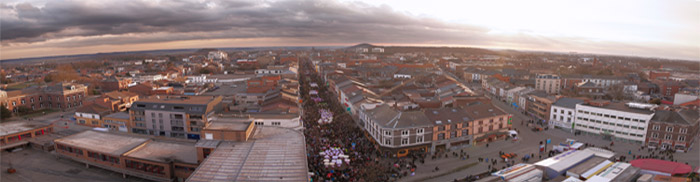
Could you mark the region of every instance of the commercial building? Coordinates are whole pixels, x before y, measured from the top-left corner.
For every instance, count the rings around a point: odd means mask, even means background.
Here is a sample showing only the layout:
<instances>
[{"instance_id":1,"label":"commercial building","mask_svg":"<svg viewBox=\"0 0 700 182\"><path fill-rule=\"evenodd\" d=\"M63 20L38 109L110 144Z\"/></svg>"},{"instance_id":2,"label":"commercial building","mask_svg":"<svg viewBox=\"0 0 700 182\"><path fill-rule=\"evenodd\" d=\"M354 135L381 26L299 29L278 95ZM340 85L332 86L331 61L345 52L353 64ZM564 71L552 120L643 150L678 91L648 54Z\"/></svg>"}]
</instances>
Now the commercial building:
<instances>
[{"instance_id":1,"label":"commercial building","mask_svg":"<svg viewBox=\"0 0 700 182\"><path fill-rule=\"evenodd\" d=\"M661 110L657 110L654 115L649 124L649 128L647 131L647 139L644 141L649 148L660 148L664 150L669 149L680 151L687 151L692 145L697 135L700 121L700 114L698 110L690 109L679 110L681 111Z\"/></svg>"},{"instance_id":2,"label":"commercial building","mask_svg":"<svg viewBox=\"0 0 700 182\"><path fill-rule=\"evenodd\" d=\"M575 131L589 134L602 135L606 138L637 143L641 144L645 142L649 123L655 112L651 110L657 106L650 104L628 103L611 103L610 101L598 100L588 100L583 103L576 105L576 118L574 127Z\"/></svg>"},{"instance_id":3,"label":"commercial building","mask_svg":"<svg viewBox=\"0 0 700 182\"><path fill-rule=\"evenodd\" d=\"M48 134L53 132L53 124L47 124L39 122L31 121L13 121L9 122L4 122L0 123L0 149L8 149L29 144L29 140L36 137Z\"/></svg>"},{"instance_id":4,"label":"commercial building","mask_svg":"<svg viewBox=\"0 0 700 182\"><path fill-rule=\"evenodd\" d=\"M103 125L102 121L103 117L111 113L111 109L99 104L93 103L76 109L74 116L76 119L76 124L93 127L102 127Z\"/></svg>"},{"instance_id":5,"label":"commercial building","mask_svg":"<svg viewBox=\"0 0 700 182\"><path fill-rule=\"evenodd\" d=\"M255 129L253 136L247 141L235 142L229 141L207 140L201 140L196 144L198 156L202 162L187 180L188 182L236 181L309 181L307 159L303 133L292 129L277 127L260 127Z\"/></svg>"},{"instance_id":6,"label":"commercial building","mask_svg":"<svg viewBox=\"0 0 700 182\"><path fill-rule=\"evenodd\" d=\"M574 121L576 118L576 105L584 102L584 100L573 98L560 98L555 102L551 105L551 109L549 122L549 126L553 128L559 128L568 131L573 132L574 125Z\"/></svg>"},{"instance_id":7,"label":"commercial building","mask_svg":"<svg viewBox=\"0 0 700 182\"><path fill-rule=\"evenodd\" d=\"M117 172L126 175L134 176L155 181L172 181L176 180L181 181L187 178L194 170L198 165L197 158L197 154L194 142L182 140L155 140L147 137L122 133L121 134L88 130L80 133L54 140L56 151L59 157L67 158L84 163L88 167L93 166Z\"/></svg>"},{"instance_id":8,"label":"commercial building","mask_svg":"<svg viewBox=\"0 0 700 182\"><path fill-rule=\"evenodd\" d=\"M131 130L132 133L144 134L160 136L166 136L175 138L200 139L201 132L209 123L209 121L215 117L215 110L220 109L220 103L223 97L221 96L155 96L135 101L129 112L133 123Z\"/></svg>"},{"instance_id":9,"label":"commercial building","mask_svg":"<svg viewBox=\"0 0 700 182\"><path fill-rule=\"evenodd\" d=\"M102 117L102 127L114 131L125 132L129 132L131 128L130 116L128 112L116 112Z\"/></svg>"},{"instance_id":10,"label":"commercial building","mask_svg":"<svg viewBox=\"0 0 700 182\"><path fill-rule=\"evenodd\" d=\"M542 90L546 92L548 94L557 94L559 93L561 88L560 83L561 83L561 79L558 75L550 74L538 74L536 77L536 81L535 88L538 90Z\"/></svg>"},{"instance_id":11,"label":"commercial building","mask_svg":"<svg viewBox=\"0 0 700 182\"><path fill-rule=\"evenodd\" d=\"M433 108L418 110L404 110L393 107L385 103L373 104L361 104L359 111L360 124L380 146L402 154L410 150L419 150L432 152L466 145L480 144L505 139L507 132L511 126L509 122L510 115L488 103L481 103L459 107L451 107Z\"/></svg>"}]
</instances>

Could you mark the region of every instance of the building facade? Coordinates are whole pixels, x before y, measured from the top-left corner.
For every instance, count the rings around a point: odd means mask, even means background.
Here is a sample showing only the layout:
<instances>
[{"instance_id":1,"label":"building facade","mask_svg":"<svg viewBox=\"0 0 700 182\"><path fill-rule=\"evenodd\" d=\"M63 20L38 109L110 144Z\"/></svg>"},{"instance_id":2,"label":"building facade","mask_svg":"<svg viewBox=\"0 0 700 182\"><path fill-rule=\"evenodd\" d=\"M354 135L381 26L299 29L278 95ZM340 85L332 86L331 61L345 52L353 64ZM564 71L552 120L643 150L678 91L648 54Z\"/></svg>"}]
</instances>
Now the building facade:
<instances>
[{"instance_id":1,"label":"building facade","mask_svg":"<svg viewBox=\"0 0 700 182\"><path fill-rule=\"evenodd\" d=\"M133 133L172 137L176 138L197 139L201 138L201 130L208 125L210 120L215 117L215 111L219 105L223 97L219 96L156 96L134 102L131 108L130 113L132 124L131 132Z\"/></svg>"},{"instance_id":2,"label":"building facade","mask_svg":"<svg viewBox=\"0 0 700 182\"><path fill-rule=\"evenodd\" d=\"M78 107L83 105L83 101L87 94L87 87L81 84L69 83L61 83L38 88L27 88L22 90L6 91L0 91L5 94L0 94L0 103L5 105L10 110L16 113L20 108L24 108L33 110L50 109L68 109Z\"/></svg>"},{"instance_id":3,"label":"building facade","mask_svg":"<svg viewBox=\"0 0 700 182\"><path fill-rule=\"evenodd\" d=\"M621 103L611 103L608 101L594 101L588 100L581 104L576 104L576 118L574 127L575 131L589 134L602 135L607 138L614 139L620 141L626 141L641 144L646 140L649 122L654 115L654 111L650 111L656 106L647 104L629 103L625 104Z\"/></svg>"},{"instance_id":4,"label":"building facade","mask_svg":"<svg viewBox=\"0 0 700 182\"><path fill-rule=\"evenodd\" d=\"M670 149L681 151L686 151L691 147L698 132L699 118L700 113L696 110L683 110L679 111L660 110L656 111L654 116L651 120L647 134L647 138L645 141L646 145L651 148Z\"/></svg>"},{"instance_id":5,"label":"building facade","mask_svg":"<svg viewBox=\"0 0 700 182\"><path fill-rule=\"evenodd\" d=\"M560 86L561 80L560 76L552 74L538 74L536 77L536 81L535 88L538 90L542 90L549 94L558 94L560 91Z\"/></svg>"}]
</instances>

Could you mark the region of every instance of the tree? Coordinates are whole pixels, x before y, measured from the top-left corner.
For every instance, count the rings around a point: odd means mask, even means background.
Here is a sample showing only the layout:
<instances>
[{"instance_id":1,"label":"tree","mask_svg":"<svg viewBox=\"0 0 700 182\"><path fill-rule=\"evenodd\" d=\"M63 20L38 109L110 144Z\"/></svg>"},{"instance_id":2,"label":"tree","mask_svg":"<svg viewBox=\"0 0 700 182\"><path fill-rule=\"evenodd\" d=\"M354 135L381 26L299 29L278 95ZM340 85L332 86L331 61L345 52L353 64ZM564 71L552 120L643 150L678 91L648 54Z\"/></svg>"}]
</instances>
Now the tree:
<instances>
[{"instance_id":1,"label":"tree","mask_svg":"<svg viewBox=\"0 0 700 182\"><path fill-rule=\"evenodd\" d=\"M1 105L0 106L0 119L3 119L4 120L11 117L12 115L11 116L11 111L3 104Z\"/></svg>"},{"instance_id":2,"label":"tree","mask_svg":"<svg viewBox=\"0 0 700 182\"><path fill-rule=\"evenodd\" d=\"M209 74L213 72L209 69L207 68L206 68L200 68L198 71L198 73L203 74Z\"/></svg>"},{"instance_id":3,"label":"tree","mask_svg":"<svg viewBox=\"0 0 700 182\"><path fill-rule=\"evenodd\" d=\"M33 110L31 108L24 106L19 106L21 107L17 107L17 113L19 113L19 115L23 115L30 114Z\"/></svg>"},{"instance_id":4,"label":"tree","mask_svg":"<svg viewBox=\"0 0 700 182\"><path fill-rule=\"evenodd\" d=\"M615 84L610 87L606 95L610 98L614 100L622 100L625 98L624 85L622 84Z\"/></svg>"},{"instance_id":5,"label":"tree","mask_svg":"<svg viewBox=\"0 0 700 182\"><path fill-rule=\"evenodd\" d=\"M51 80L54 81L59 81L59 82L75 80L78 79L79 75L77 73L70 64L62 64L57 66L57 73L53 79Z\"/></svg>"}]
</instances>

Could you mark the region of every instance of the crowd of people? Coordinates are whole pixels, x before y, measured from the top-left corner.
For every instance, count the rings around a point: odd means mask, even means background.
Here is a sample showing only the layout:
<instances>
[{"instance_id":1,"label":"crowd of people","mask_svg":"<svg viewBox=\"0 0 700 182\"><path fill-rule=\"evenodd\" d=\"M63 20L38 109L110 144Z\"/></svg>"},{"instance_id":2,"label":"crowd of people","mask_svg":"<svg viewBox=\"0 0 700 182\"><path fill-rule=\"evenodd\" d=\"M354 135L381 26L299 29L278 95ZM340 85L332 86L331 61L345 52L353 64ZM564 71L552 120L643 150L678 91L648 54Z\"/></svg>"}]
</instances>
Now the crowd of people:
<instances>
[{"instance_id":1,"label":"crowd of people","mask_svg":"<svg viewBox=\"0 0 700 182\"><path fill-rule=\"evenodd\" d=\"M312 96L309 92L311 89L310 83L322 83L319 77L309 71L300 73L302 102L304 112L302 118L305 129L304 131L306 142L308 165L311 175L312 181L392 181L391 171L392 167L381 159L382 154L375 145L375 144L366 137L364 131L356 125L349 113L340 105L326 87L314 87L313 89L318 92ZM348 162L343 162L342 165L326 165L325 160L327 155L322 154L329 149L333 149L342 150L343 155L347 156ZM318 122L322 116L332 116L331 122ZM311 70L308 64L302 64L302 70ZM312 98L321 98L315 100L320 102L315 102Z\"/></svg>"}]
</instances>

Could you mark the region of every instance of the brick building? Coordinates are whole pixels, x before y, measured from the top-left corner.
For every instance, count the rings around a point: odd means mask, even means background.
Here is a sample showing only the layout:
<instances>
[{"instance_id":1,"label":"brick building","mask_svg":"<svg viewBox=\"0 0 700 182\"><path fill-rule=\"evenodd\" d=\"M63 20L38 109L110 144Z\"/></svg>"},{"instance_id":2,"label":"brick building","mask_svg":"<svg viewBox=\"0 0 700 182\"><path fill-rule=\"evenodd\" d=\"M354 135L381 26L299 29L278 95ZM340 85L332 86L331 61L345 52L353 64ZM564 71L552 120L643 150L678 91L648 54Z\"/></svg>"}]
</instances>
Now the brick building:
<instances>
[{"instance_id":1,"label":"brick building","mask_svg":"<svg viewBox=\"0 0 700 182\"><path fill-rule=\"evenodd\" d=\"M695 136L697 136L700 117L699 118L700 113L696 110L683 110L679 111L657 110L650 122L647 133L646 145L652 148L671 149L684 151L691 147L694 141Z\"/></svg>"},{"instance_id":2,"label":"brick building","mask_svg":"<svg viewBox=\"0 0 700 182\"><path fill-rule=\"evenodd\" d=\"M60 83L41 87L35 87L11 91L0 91L0 103L4 104L8 109L16 113L22 107L33 110L50 109L68 109L77 107L83 105L83 101L87 94L87 87L81 84L71 83Z\"/></svg>"}]
</instances>

